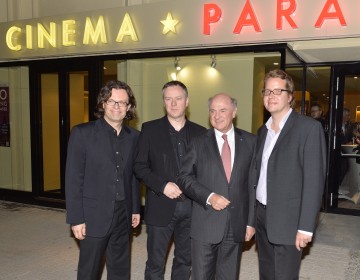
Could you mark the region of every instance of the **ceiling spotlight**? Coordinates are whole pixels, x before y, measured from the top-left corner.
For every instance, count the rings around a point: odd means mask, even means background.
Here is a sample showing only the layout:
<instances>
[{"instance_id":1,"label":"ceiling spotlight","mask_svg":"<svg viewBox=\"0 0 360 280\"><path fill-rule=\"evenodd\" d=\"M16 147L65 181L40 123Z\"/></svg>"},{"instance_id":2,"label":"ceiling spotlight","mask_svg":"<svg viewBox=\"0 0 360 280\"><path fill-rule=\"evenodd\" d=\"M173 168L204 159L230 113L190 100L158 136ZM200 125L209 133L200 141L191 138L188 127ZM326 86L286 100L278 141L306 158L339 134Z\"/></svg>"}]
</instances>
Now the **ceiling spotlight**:
<instances>
[{"instance_id":1,"label":"ceiling spotlight","mask_svg":"<svg viewBox=\"0 0 360 280\"><path fill-rule=\"evenodd\" d=\"M217 56L213 55L211 57L211 66L212 68L216 68L217 62L216 61L216 57Z\"/></svg>"},{"instance_id":2,"label":"ceiling spotlight","mask_svg":"<svg viewBox=\"0 0 360 280\"><path fill-rule=\"evenodd\" d=\"M178 71L182 70L181 69L181 65L180 67L179 60L181 60L177 57L175 57L174 64L175 69Z\"/></svg>"}]
</instances>

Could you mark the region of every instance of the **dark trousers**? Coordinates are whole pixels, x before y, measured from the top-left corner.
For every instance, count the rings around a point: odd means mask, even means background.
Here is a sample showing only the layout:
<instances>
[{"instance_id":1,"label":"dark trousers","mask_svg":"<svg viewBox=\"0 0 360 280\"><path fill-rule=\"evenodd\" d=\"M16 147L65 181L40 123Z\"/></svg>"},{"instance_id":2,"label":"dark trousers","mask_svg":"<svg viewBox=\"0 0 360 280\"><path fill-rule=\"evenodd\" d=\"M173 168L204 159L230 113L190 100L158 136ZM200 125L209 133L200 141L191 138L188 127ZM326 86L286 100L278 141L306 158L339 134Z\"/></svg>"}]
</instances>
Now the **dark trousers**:
<instances>
[{"instance_id":1,"label":"dark trousers","mask_svg":"<svg viewBox=\"0 0 360 280\"><path fill-rule=\"evenodd\" d=\"M256 240L258 253L260 276L260 280L294 280L299 279L299 274L302 251L298 251L294 245L288 245L274 244L269 241L267 236L266 217L266 209L260 206L258 206L256 210L257 214L256 221Z\"/></svg>"},{"instance_id":2,"label":"dark trousers","mask_svg":"<svg viewBox=\"0 0 360 280\"><path fill-rule=\"evenodd\" d=\"M172 280L188 280L190 276L191 262L191 246L190 237L191 215L191 201L187 198L186 200L177 202L176 208L171 221L166 227L162 227L151 225L147 225L147 230L148 236L147 243L148 259L146 263L145 274L145 280L159 280L164 278L165 263L170 241L173 235L175 246L171 277Z\"/></svg>"},{"instance_id":3,"label":"dark trousers","mask_svg":"<svg viewBox=\"0 0 360 280\"><path fill-rule=\"evenodd\" d=\"M197 280L236 280L239 278L240 264L243 242L234 242L230 221L228 220L226 229L223 240L217 244L206 243L199 240L192 239L192 262L193 266L192 271L192 279Z\"/></svg>"},{"instance_id":4,"label":"dark trousers","mask_svg":"<svg viewBox=\"0 0 360 280\"><path fill-rule=\"evenodd\" d=\"M130 238L127 219L125 201L115 203L114 215L112 223L108 233L103 237L100 238L88 236L83 240L80 241L80 252L78 268L78 280L95 280L100 279L100 273L103 255L106 254L107 279L111 280L114 279L130 279Z\"/></svg>"}]
</instances>

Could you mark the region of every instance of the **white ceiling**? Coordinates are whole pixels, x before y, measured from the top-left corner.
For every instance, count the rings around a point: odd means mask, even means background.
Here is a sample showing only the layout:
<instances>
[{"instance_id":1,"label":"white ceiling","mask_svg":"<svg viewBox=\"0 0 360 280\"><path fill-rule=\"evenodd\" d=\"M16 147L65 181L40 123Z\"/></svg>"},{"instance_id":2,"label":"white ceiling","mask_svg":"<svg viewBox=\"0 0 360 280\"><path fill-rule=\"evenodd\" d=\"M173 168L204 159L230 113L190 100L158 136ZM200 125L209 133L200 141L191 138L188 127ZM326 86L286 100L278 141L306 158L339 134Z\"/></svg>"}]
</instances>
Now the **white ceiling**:
<instances>
[{"instance_id":1,"label":"white ceiling","mask_svg":"<svg viewBox=\"0 0 360 280\"><path fill-rule=\"evenodd\" d=\"M287 43L293 50L296 53L307 63L339 62L356 61L360 61L360 38L344 38L340 39L317 40L307 41L299 41L293 42Z\"/></svg>"}]
</instances>

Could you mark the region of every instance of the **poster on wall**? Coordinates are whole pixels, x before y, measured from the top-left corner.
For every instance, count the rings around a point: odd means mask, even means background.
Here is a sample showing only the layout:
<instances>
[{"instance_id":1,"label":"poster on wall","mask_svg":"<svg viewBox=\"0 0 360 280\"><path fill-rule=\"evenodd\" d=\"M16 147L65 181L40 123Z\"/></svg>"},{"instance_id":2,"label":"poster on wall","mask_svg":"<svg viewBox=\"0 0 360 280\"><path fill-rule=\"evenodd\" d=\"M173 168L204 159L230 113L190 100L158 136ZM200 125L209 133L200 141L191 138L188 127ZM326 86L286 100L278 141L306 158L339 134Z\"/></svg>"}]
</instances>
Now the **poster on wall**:
<instances>
[{"instance_id":1,"label":"poster on wall","mask_svg":"<svg viewBox=\"0 0 360 280\"><path fill-rule=\"evenodd\" d=\"M7 86L0 86L0 146L9 147L10 147L10 125L9 110L10 106L9 101L9 87Z\"/></svg>"}]
</instances>

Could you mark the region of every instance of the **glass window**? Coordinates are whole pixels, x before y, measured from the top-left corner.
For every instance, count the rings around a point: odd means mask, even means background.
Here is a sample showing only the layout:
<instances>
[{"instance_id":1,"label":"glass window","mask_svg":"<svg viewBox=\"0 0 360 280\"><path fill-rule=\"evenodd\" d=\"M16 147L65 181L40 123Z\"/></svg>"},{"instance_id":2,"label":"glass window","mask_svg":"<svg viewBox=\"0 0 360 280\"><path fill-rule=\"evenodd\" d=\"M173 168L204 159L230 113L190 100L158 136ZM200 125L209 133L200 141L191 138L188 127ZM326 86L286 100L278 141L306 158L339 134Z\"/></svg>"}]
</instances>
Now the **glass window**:
<instances>
[{"instance_id":1,"label":"glass window","mask_svg":"<svg viewBox=\"0 0 360 280\"><path fill-rule=\"evenodd\" d=\"M339 165L339 173L338 208L353 209L360 210L360 159L359 155L360 151L360 101L360 80L358 74L354 75L345 75L344 97L342 114L340 139L341 147Z\"/></svg>"}]
</instances>

